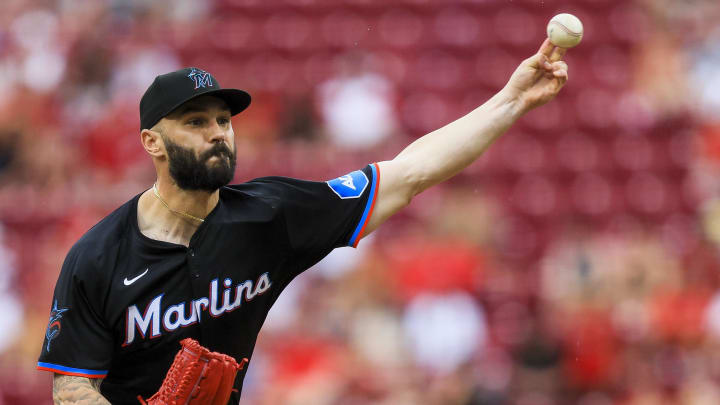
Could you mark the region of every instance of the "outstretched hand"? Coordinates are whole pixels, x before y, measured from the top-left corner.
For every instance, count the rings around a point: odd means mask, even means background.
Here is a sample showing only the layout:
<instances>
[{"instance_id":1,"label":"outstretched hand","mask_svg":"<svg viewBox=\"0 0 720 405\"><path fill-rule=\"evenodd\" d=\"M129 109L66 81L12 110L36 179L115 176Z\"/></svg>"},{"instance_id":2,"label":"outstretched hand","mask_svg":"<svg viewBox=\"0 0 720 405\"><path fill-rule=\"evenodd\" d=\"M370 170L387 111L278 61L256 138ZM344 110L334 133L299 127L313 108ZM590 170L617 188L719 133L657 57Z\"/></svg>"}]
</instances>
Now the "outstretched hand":
<instances>
[{"instance_id":1,"label":"outstretched hand","mask_svg":"<svg viewBox=\"0 0 720 405\"><path fill-rule=\"evenodd\" d=\"M525 111L529 110L542 105L553 99L557 95L568 79L568 65L562 59L568 49L554 46L547 38L536 54L522 62L512 75L504 89L513 98L518 101Z\"/></svg>"}]
</instances>

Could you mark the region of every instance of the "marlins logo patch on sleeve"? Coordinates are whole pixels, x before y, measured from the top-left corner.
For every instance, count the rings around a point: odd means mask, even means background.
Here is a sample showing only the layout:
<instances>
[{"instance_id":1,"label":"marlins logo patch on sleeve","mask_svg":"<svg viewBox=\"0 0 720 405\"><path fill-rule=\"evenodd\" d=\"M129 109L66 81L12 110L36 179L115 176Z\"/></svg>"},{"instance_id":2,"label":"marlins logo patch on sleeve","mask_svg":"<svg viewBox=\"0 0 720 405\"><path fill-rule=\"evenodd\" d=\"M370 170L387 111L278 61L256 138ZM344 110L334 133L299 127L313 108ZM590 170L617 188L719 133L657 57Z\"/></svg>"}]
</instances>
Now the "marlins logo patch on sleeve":
<instances>
[{"instance_id":1,"label":"marlins logo patch on sleeve","mask_svg":"<svg viewBox=\"0 0 720 405\"><path fill-rule=\"evenodd\" d=\"M358 170L326 182L336 195L343 199L357 198L361 196L366 188L369 182L368 178L363 171Z\"/></svg>"}]
</instances>

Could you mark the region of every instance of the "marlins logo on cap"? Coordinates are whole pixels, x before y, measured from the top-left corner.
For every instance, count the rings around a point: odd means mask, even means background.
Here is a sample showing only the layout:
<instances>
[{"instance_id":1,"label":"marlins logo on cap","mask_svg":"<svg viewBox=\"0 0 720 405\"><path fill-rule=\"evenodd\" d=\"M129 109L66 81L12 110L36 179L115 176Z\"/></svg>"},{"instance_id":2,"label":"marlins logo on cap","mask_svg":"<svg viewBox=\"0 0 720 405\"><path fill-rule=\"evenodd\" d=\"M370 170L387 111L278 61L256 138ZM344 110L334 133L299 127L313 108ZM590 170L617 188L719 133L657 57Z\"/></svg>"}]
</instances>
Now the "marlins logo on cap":
<instances>
[{"instance_id":1,"label":"marlins logo on cap","mask_svg":"<svg viewBox=\"0 0 720 405\"><path fill-rule=\"evenodd\" d=\"M191 68L191 70L187 77L191 78L195 84L195 89L202 88L211 87L213 86L212 79L211 75L207 72L200 69L195 68Z\"/></svg>"}]
</instances>

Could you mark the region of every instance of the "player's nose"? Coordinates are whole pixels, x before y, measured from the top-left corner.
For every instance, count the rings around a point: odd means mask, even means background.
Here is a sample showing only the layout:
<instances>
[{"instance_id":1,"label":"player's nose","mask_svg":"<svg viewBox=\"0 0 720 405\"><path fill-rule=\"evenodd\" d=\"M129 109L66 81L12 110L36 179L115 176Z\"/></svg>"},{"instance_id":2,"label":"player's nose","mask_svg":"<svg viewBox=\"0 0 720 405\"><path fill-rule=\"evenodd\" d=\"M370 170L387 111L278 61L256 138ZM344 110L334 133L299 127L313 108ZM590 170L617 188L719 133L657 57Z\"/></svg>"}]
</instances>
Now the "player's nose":
<instances>
[{"instance_id":1,"label":"player's nose","mask_svg":"<svg viewBox=\"0 0 720 405\"><path fill-rule=\"evenodd\" d=\"M220 123L215 122L209 130L209 142L214 143L227 141L228 137L228 132L226 128L219 124Z\"/></svg>"}]
</instances>

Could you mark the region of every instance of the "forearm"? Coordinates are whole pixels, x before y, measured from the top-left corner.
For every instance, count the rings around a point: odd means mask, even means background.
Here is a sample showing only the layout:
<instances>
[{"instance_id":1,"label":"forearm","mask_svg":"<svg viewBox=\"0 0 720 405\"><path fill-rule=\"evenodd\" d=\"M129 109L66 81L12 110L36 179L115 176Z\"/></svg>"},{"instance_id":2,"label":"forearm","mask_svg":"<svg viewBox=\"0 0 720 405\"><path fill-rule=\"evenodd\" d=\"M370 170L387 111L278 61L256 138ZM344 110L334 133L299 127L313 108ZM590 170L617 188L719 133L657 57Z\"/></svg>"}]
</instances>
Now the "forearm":
<instances>
[{"instance_id":1,"label":"forearm","mask_svg":"<svg viewBox=\"0 0 720 405\"><path fill-rule=\"evenodd\" d=\"M105 399L99 392L99 387L102 380L56 374L53 383L53 400L55 405L110 405L110 402Z\"/></svg>"},{"instance_id":2,"label":"forearm","mask_svg":"<svg viewBox=\"0 0 720 405\"><path fill-rule=\"evenodd\" d=\"M408 204L414 196L430 187L455 175L473 162L524 113L548 102L556 96L567 80L567 64L560 60L565 53L564 49L555 47L546 39L537 53L522 62L511 76L506 86L483 105L461 118L416 140L390 161L379 162L379 189L371 218L366 227L365 235L371 232L400 209Z\"/></svg>"},{"instance_id":3,"label":"forearm","mask_svg":"<svg viewBox=\"0 0 720 405\"><path fill-rule=\"evenodd\" d=\"M509 96L506 91L501 91L481 106L464 116L418 139L402 151L393 161L403 166L412 186L411 197L438 183L450 178L472 163L526 111L515 98Z\"/></svg>"}]
</instances>

